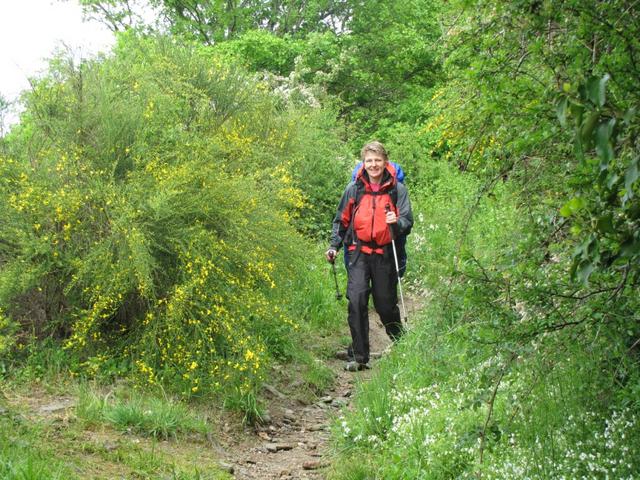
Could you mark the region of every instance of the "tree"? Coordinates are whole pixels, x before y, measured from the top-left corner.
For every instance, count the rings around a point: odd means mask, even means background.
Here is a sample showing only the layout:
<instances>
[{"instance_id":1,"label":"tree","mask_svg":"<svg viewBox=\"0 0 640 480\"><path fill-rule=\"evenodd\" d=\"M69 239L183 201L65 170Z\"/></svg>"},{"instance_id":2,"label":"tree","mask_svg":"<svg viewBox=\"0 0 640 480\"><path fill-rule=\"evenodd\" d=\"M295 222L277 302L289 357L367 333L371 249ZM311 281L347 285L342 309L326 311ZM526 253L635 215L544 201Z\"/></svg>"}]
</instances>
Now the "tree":
<instances>
[{"instance_id":1,"label":"tree","mask_svg":"<svg viewBox=\"0 0 640 480\"><path fill-rule=\"evenodd\" d=\"M141 6L152 7L157 9L171 32L193 39L208 45L235 38L250 30L262 29L280 36L294 36L299 38L313 31L330 31L340 32L351 15L353 2L346 0L158 0L149 0L143 4L134 0L80 0L86 12L101 19L115 32L140 23L140 16L137 12Z\"/></svg>"},{"instance_id":2,"label":"tree","mask_svg":"<svg viewBox=\"0 0 640 480\"><path fill-rule=\"evenodd\" d=\"M144 25L145 21L145 17L144 13L151 9L151 5L145 0L78 0L86 16L102 22L113 32L123 31L129 28Z\"/></svg>"}]
</instances>

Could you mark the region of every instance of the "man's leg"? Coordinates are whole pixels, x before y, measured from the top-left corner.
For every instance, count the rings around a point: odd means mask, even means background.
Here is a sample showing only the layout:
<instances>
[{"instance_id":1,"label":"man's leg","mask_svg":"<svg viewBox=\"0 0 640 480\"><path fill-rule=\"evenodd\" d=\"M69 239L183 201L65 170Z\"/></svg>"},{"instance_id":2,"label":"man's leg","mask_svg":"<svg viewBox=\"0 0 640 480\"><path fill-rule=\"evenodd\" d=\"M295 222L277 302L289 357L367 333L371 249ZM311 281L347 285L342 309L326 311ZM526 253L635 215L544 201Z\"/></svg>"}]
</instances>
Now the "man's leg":
<instances>
[{"instance_id":1,"label":"man's leg","mask_svg":"<svg viewBox=\"0 0 640 480\"><path fill-rule=\"evenodd\" d=\"M364 364L369 361L369 333L368 310L368 302L370 291L369 285L371 277L369 263L369 255L361 253L357 255L355 263L351 265L348 276L347 295L349 300L348 311L348 320L351 333L353 352L356 362Z\"/></svg>"},{"instance_id":2,"label":"man's leg","mask_svg":"<svg viewBox=\"0 0 640 480\"><path fill-rule=\"evenodd\" d=\"M351 343L346 350L338 350L335 355L336 358L341 360L348 361L355 361L353 346ZM349 264L351 252L348 251L347 244L344 244L343 252L345 268L347 272L347 276L349 273ZM367 308L364 321L368 325L369 320L368 315L368 308ZM348 300L349 296L347 291L346 296Z\"/></svg>"},{"instance_id":3,"label":"man's leg","mask_svg":"<svg viewBox=\"0 0 640 480\"><path fill-rule=\"evenodd\" d=\"M392 340L396 340L402 335L403 330L400 313L397 303L397 286L398 280L394 260L392 256L378 255L372 255L371 264L372 290L375 308L379 315L387 333Z\"/></svg>"}]
</instances>

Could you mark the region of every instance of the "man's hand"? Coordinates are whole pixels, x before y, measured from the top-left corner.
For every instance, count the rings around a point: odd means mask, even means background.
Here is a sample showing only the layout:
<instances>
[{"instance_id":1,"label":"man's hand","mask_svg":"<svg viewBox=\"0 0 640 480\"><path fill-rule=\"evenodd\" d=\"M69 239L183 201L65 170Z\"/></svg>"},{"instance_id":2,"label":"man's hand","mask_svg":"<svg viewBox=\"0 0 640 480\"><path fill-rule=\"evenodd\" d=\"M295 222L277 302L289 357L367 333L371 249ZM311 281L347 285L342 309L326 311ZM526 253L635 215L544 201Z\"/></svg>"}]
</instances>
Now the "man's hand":
<instances>
[{"instance_id":1,"label":"man's hand","mask_svg":"<svg viewBox=\"0 0 640 480\"><path fill-rule=\"evenodd\" d=\"M387 224L393 224L397 223L397 217L395 213L391 210L390 210L386 212L386 217L385 219Z\"/></svg>"},{"instance_id":2,"label":"man's hand","mask_svg":"<svg viewBox=\"0 0 640 480\"><path fill-rule=\"evenodd\" d=\"M337 253L336 249L332 248L330 248L325 252L325 256L328 262L330 263L334 263Z\"/></svg>"}]
</instances>

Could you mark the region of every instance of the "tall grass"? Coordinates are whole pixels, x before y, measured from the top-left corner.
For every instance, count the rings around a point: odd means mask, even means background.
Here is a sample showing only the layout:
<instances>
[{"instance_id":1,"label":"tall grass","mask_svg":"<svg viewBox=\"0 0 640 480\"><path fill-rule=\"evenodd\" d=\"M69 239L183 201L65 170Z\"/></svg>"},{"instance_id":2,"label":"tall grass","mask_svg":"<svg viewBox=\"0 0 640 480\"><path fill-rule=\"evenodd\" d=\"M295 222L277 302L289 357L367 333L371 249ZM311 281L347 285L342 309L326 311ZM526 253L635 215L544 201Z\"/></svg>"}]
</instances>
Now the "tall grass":
<instances>
[{"instance_id":1,"label":"tall grass","mask_svg":"<svg viewBox=\"0 0 640 480\"><path fill-rule=\"evenodd\" d=\"M195 434L204 435L211 430L206 422L195 415L184 403L168 398L145 395L135 393L122 397L112 393L108 393L101 396L96 390L86 387L80 388L76 413L79 419L89 424L109 423L117 429L126 432L148 436L159 439L177 438L181 435Z\"/></svg>"}]
</instances>

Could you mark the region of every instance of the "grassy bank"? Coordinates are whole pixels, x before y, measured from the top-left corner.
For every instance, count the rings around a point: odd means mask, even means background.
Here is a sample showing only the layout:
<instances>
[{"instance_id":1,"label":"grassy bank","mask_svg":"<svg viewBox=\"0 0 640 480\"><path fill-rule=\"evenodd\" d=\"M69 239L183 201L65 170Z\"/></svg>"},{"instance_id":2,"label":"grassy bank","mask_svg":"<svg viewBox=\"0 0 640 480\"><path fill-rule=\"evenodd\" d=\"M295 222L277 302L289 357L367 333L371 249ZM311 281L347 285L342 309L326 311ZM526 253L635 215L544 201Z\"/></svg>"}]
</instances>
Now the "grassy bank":
<instances>
[{"instance_id":1,"label":"grassy bank","mask_svg":"<svg viewBox=\"0 0 640 480\"><path fill-rule=\"evenodd\" d=\"M476 195L486 187L478 179L443 166L432 168L431 191L413 205L418 217L424 218L412 235L410 285L429 292L430 302L414 320L412 329L378 365L374 379L361 386L355 397L355 407L336 422L333 436L337 454L331 478L349 480L363 479L538 478L633 478L640 467L640 424L638 420L638 362L632 348L633 332L625 330L624 312L638 301L626 291L615 306L592 294L577 302L561 287L570 262L557 245L554 259L538 257L529 243L528 225L507 184L495 186L490 197ZM599 322L606 307L621 321Z\"/></svg>"}]
</instances>

